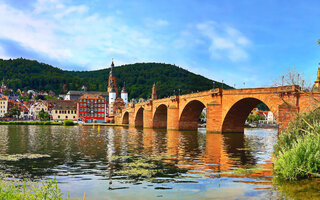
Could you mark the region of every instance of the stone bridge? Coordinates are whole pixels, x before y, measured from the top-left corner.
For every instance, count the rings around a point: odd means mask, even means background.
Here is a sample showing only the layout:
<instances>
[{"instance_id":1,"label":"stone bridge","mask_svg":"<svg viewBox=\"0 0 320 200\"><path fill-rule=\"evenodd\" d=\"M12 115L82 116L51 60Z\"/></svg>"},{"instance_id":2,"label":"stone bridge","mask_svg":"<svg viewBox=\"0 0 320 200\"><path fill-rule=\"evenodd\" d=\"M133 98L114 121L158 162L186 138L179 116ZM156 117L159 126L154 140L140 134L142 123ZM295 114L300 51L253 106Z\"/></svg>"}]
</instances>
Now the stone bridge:
<instances>
[{"instance_id":1,"label":"stone bridge","mask_svg":"<svg viewBox=\"0 0 320 200\"><path fill-rule=\"evenodd\" d=\"M197 130L199 117L203 109L206 107L207 113L207 132L243 132L246 119L250 113L261 101L267 105L274 115L280 128L285 128L294 115L301 112L308 111L318 108L320 97L319 93L309 93L301 91L300 87L295 85L285 86L265 88L237 89L224 90L219 88L201 92L177 96L172 96L168 98L147 101L142 103L129 103L127 107L115 115L115 124L129 124L129 126L148 128L166 128L170 130Z\"/></svg>"}]
</instances>

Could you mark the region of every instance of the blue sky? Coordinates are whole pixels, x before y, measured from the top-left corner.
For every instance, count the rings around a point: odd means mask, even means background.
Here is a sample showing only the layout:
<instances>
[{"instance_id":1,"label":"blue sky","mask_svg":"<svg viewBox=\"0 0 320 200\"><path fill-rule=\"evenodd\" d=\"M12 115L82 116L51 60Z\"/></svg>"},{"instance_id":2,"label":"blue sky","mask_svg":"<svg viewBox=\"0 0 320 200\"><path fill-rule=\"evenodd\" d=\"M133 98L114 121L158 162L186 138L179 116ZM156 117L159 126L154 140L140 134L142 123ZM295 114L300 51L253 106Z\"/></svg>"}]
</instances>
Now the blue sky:
<instances>
[{"instance_id":1,"label":"blue sky","mask_svg":"<svg viewBox=\"0 0 320 200\"><path fill-rule=\"evenodd\" d=\"M284 73L293 67L309 81L314 82L320 56L320 47L316 44L320 36L320 22L319 1L292 1L270 0L262 1L230 0L226 1L204 0L129 0L93 0L89 1L79 0L0 0L0 58L4 59L21 57L38 60L66 70L89 70L105 68L110 66L112 57L117 65L140 62L157 62L174 64L193 72L218 81L224 80L227 84L241 88L245 81L245 87L260 87L269 86Z\"/></svg>"}]
</instances>

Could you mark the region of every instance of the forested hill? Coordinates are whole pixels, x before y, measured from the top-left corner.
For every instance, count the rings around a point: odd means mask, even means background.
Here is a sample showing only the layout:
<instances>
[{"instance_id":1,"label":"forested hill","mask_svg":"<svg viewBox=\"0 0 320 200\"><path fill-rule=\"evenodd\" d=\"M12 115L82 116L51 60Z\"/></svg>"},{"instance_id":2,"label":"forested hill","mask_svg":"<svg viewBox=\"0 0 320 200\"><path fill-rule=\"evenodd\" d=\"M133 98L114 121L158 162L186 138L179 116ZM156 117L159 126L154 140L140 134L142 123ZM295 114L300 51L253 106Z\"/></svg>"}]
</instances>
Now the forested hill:
<instances>
[{"instance_id":1,"label":"forested hill","mask_svg":"<svg viewBox=\"0 0 320 200\"><path fill-rule=\"evenodd\" d=\"M24 90L33 89L40 91L47 91L51 90L57 93L63 93L62 87L65 83L68 90L80 90L82 85L88 86L88 90L107 91L107 82L110 68L92 71L65 71L49 65L35 61L19 58L20 59L6 60L0 59L0 80L4 79L9 87L15 90L19 88ZM208 90L213 87L222 87L220 82L213 81L202 76L190 72L174 65L158 63L138 63L125 65L114 68L117 79L117 84L121 89L124 81L129 94L129 98L146 98L151 96L152 84L156 82L158 98L169 96L175 93L178 94L180 88L180 94L184 94L194 92ZM231 88L230 86L224 84L223 89Z\"/></svg>"}]
</instances>

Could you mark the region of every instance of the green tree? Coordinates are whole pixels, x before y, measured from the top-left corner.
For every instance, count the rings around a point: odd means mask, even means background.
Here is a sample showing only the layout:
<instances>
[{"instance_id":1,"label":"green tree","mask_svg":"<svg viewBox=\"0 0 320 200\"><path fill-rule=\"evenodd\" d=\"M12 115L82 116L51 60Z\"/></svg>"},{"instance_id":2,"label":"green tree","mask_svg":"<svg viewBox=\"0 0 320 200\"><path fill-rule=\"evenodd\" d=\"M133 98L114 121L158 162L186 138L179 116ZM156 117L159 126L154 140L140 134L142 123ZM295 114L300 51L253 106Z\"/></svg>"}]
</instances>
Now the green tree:
<instances>
[{"instance_id":1,"label":"green tree","mask_svg":"<svg viewBox=\"0 0 320 200\"><path fill-rule=\"evenodd\" d=\"M46 112L42 109L39 113L38 116L41 122L42 121L48 121L50 118L50 116L48 112Z\"/></svg>"},{"instance_id":2,"label":"green tree","mask_svg":"<svg viewBox=\"0 0 320 200\"><path fill-rule=\"evenodd\" d=\"M259 120L265 120L265 117L257 113L252 114L250 113L247 119L248 123L259 122Z\"/></svg>"},{"instance_id":3,"label":"green tree","mask_svg":"<svg viewBox=\"0 0 320 200\"><path fill-rule=\"evenodd\" d=\"M3 94L7 96L10 95L10 91L7 89L5 89L3 93Z\"/></svg>"},{"instance_id":4,"label":"green tree","mask_svg":"<svg viewBox=\"0 0 320 200\"><path fill-rule=\"evenodd\" d=\"M19 117L21 113L18 107L16 106L12 108L11 108L8 113L8 116L12 117L17 118Z\"/></svg>"}]
</instances>

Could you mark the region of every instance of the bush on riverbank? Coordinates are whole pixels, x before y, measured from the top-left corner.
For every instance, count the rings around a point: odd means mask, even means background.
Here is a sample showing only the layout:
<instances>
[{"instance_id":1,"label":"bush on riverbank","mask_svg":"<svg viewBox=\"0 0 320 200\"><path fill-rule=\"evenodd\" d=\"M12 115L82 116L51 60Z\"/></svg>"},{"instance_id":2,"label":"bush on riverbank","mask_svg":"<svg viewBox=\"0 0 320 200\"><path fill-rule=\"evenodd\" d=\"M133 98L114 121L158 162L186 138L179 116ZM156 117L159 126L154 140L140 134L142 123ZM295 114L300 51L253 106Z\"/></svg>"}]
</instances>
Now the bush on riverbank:
<instances>
[{"instance_id":1,"label":"bush on riverbank","mask_svg":"<svg viewBox=\"0 0 320 200\"><path fill-rule=\"evenodd\" d=\"M43 182L30 182L24 181L24 182L14 179L8 179L3 175L1 175L0 184L0 199L21 199L28 200L49 199L60 200L65 199L64 197L63 199L63 194L59 188L58 189L57 181L53 180L51 180Z\"/></svg>"},{"instance_id":2,"label":"bush on riverbank","mask_svg":"<svg viewBox=\"0 0 320 200\"><path fill-rule=\"evenodd\" d=\"M281 179L288 180L297 180L314 176L318 176L320 169L320 110L316 110L312 112L305 113L296 117L289 125L287 129L282 132L279 136L278 141L275 145L274 150L275 148L274 171L276 177Z\"/></svg>"},{"instance_id":3,"label":"bush on riverbank","mask_svg":"<svg viewBox=\"0 0 320 200\"><path fill-rule=\"evenodd\" d=\"M72 126L76 124L71 120L64 120L63 125L66 126Z\"/></svg>"},{"instance_id":4,"label":"bush on riverbank","mask_svg":"<svg viewBox=\"0 0 320 200\"><path fill-rule=\"evenodd\" d=\"M61 122L57 122L43 121L0 121L0 125L62 125L62 123Z\"/></svg>"}]
</instances>

